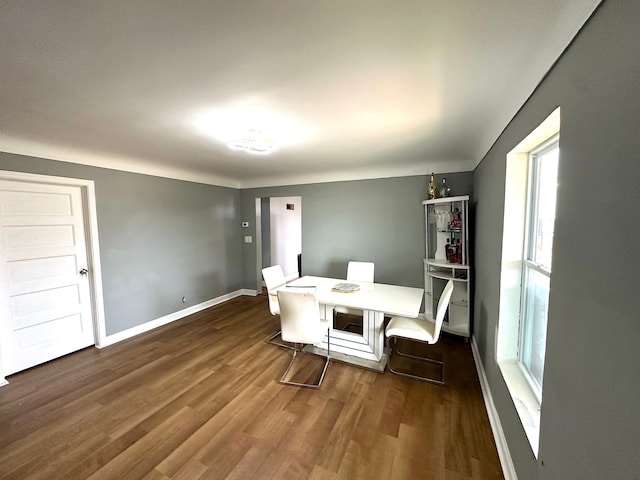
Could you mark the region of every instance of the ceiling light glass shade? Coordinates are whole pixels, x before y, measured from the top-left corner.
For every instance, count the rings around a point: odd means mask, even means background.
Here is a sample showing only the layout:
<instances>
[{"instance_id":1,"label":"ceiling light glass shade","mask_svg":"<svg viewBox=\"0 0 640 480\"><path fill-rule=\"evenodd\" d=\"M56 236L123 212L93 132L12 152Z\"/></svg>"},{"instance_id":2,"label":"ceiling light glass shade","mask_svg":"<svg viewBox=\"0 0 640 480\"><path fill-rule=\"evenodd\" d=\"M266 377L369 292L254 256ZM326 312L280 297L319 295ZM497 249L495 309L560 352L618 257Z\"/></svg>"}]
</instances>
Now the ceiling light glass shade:
<instances>
[{"instance_id":1,"label":"ceiling light glass shade","mask_svg":"<svg viewBox=\"0 0 640 480\"><path fill-rule=\"evenodd\" d=\"M249 130L242 139L231 141L233 142L228 143L228 147L233 150L244 151L248 153L260 155L268 155L277 149L276 144L264 138L261 132L254 130Z\"/></svg>"}]
</instances>

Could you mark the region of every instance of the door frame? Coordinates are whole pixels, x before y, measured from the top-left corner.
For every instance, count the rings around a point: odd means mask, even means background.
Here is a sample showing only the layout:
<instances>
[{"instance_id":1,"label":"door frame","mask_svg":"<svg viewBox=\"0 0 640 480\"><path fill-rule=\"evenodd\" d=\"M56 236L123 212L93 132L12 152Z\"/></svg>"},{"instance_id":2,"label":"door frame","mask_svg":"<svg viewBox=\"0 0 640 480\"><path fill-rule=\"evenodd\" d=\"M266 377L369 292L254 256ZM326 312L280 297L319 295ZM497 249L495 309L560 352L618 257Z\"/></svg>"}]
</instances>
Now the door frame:
<instances>
[{"instance_id":1,"label":"door frame","mask_svg":"<svg viewBox=\"0 0 640 480\"><path fill-rule=\"evenodd\" d=\"M256 262L256 295L261 295L263 286L262 269L262 243L264 232L262 230L262 225L261 221L263 216L261 200L265 199L289 197L295 197L300 198L300 208L302 208L302 194L294 194L290 195L272 195L255 197L255 235L256 239L254 243L255 244ZM302 233L302 215L301 217L300 233L301 237L301 250L300 254L302 254ZM294 279L290 278L287 281ZM269 213L270 215L271 209L270 208Z\"/></svg>"},{"instance_id":2,"label":"door frame","mask_svg":"<svg viewBox=\"0 0 640 480\"><path fill-rule=\"evenodd\" d=\"M40 183L56 185L80 187L82 195L83 215L89 274L89 282L95 345L99 348L105 345L106 333L102 280L98 234L97 213L95 193L95 184L93 180L62 177L28 173L0 170L0 180L6 180L30 183ZM7 384L2 363L2 356L0 353L0 386Z\"/></svg>"},{"instance_id":3,"label":"door frame","mask_svg":"<svg viewBox=\"0 0 640 480\"><path fill-rule=\"evenodd\" d=\"M255 197L255 235L256 239L255 243L256 253L256 295L262 295L262 286L263 282L262 277L262 213L261 197Z\"/></svg>"}]
</instances>

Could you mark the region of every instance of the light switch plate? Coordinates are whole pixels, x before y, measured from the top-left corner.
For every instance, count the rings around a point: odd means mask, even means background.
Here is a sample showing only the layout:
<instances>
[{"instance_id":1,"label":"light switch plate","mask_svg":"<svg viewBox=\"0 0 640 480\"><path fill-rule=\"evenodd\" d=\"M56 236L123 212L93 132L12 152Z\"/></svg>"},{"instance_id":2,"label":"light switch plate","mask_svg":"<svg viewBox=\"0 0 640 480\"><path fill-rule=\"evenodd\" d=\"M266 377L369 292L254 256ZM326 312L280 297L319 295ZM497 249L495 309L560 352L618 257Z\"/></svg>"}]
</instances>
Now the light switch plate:
<instances>
[{"instance_id":1,"label":"light switch plate","mask_svg":"<svg viewBox=\"0 0 640 480\"><path fill-rule=\"evenodd\" d=\"M245 236L244 238L244 242L247 243L252 243L252 236Z\"/></svg>"},{"instance_id":2,"label":"light switch plate","mask_svg":"<svg viewBox=\"0 0 640 480\"><path fill-rule=\"evenodd\" d=\"M249 222L244 221L244 222L241 223L241 225L244 229L245 228L249 227Z\"/></svg>"}]
</instances>

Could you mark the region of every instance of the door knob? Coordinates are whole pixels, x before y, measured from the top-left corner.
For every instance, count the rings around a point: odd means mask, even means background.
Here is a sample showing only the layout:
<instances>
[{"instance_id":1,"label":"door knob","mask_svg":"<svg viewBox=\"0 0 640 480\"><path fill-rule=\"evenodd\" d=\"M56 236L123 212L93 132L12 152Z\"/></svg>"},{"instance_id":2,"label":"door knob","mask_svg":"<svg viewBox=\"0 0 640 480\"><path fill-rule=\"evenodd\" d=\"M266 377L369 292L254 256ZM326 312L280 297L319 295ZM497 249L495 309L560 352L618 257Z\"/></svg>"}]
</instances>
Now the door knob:
<instances>
[{"instance_id":1,"label":"door knob","mask_svg":"<svg viewBox=\"0 0 640 480\"><path fill-rule=\"evenodd\" d=\"M83 276L88 274L88 270L86 268L82 268L79 272L80 275L84 275Z\"/></svg>"}]
</instances>

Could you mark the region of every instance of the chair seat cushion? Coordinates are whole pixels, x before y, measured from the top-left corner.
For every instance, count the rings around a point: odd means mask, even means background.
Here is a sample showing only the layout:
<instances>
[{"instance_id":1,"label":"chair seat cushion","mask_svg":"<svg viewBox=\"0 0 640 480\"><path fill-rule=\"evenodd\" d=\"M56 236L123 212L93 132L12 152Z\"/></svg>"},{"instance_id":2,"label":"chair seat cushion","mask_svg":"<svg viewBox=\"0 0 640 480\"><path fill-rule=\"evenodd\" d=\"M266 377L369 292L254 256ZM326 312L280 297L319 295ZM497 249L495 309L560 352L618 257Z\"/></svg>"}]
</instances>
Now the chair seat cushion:
<instances>
[{"instance_id":1,"label":"chair seat cushion","mask_svg":"<svg viewBox=\"0 0 640 480\"><path fill-rule=\"evenodd\" d=\"M387 337L401 337L429 343L435 343L434 337L435 329L435 324L430 321L417 318L411 318L398 316L391 318L385 332Z\"/></svg>"}]
</instances>

